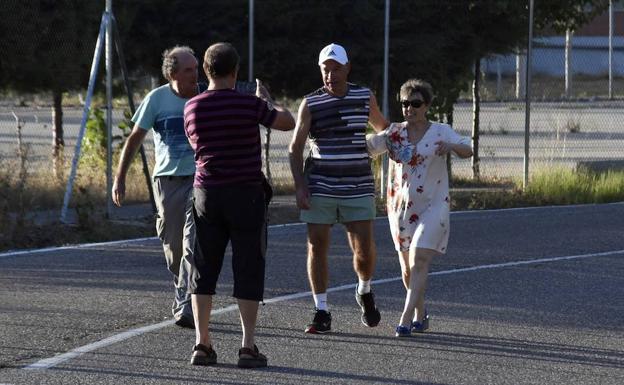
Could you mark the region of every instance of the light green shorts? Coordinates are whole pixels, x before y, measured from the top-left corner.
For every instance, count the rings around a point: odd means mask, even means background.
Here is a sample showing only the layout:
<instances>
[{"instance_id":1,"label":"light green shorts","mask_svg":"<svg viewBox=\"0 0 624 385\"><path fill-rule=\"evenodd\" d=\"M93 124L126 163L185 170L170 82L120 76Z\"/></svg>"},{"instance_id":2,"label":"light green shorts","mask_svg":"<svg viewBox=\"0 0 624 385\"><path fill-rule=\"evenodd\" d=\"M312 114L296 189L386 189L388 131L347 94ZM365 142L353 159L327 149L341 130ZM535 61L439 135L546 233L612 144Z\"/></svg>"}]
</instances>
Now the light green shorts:
<instances>
[{"instance_id":1,"label":"light green shorts","mask_svg":"<svg viewBox=\"0 0 624 385\"><path fill-rule=\"evenodd\" d=\"M371 196L360 197L356 198L337 198L318 196L311 196L310 201L310 210L301 210L300 216L300 220L305 223L324 224L344 223L356 221L369 220L374 219L376 215L375 198Z\"/></svg>"}]
</instances>

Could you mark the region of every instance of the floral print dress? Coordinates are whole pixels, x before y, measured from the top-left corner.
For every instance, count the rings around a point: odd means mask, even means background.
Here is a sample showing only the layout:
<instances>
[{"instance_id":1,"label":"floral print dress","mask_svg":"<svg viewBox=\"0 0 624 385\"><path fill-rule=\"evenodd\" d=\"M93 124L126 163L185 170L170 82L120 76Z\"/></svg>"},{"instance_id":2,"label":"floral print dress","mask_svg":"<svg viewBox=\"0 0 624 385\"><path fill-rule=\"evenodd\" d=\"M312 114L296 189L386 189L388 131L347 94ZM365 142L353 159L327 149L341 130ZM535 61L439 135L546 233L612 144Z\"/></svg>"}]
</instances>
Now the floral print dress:
<instances>
[{"instance_id":1,"label":"floral print dress","mask_svg":"<svg viewBox=\"0 0 624 385\"><path fill-rule=\"evenodd\" d=\"M387 151L390 159L388 174L387 203L388 219L396 251L406 251L417 248L428 248L442 253L446 252L449 234L449 220L450 204L446 156L435 155L438 140L451 143L470 145L470 138L461 136L446 124L432 122L422 138L416 145L408 140L407 122L392 124L381 133L367 136L367 146L371 154L379 154Z\"/></svg>"}]
</instances>

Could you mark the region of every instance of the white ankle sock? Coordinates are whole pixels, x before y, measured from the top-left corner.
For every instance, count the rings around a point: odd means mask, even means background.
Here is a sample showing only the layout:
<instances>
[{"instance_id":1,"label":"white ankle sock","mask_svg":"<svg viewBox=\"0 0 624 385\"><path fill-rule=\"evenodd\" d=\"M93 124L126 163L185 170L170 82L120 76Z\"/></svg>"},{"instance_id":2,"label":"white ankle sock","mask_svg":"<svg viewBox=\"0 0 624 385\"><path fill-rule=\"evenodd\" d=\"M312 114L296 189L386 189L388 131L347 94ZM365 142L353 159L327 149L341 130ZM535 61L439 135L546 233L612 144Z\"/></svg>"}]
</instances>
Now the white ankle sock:
<instances>
[{"instance_id":1,"label":"white ankle sock","mask_svg":"<svg viewBox=\"0 0 624 385\"><path fill-rule=\"evenodd\" d=\"M315 306L318 310L322 310L326 311L328 310L327 301L327 293L319 293L317 294L313 294L314 302L315 302Z\"/></svg>"},{"instance_id":2,"label":"white ankle sock","mask_svg":"<svg viewBox=\"0 0 624 385\"><path fill-rule=\"evenodd\" d=\"M370 284L371 284L371 280L366 280L366 281L359 279L358 278L358 283L357 290L358 294L365 294L370 292L371 291Z\"/></svg>"}]
</instances>

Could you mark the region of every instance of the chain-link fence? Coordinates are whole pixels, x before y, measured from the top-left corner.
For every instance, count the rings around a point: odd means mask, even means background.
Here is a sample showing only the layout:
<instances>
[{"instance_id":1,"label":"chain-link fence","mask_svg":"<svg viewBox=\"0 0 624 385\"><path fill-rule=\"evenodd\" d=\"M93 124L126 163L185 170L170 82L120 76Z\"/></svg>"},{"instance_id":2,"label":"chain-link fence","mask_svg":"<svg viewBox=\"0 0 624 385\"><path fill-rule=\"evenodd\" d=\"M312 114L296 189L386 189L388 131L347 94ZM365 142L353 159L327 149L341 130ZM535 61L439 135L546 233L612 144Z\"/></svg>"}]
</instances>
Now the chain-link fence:
<instances>
[{"instance_id":1,"label":"chain-link fence","mask_svg":"<svg viewBox=\"0 0 624 385\"><path fill-rule=\"evenodd\" d=\"M609 82L609 51L608 36L571 36L566 52L566 36L543 36L534 38L532 64L530 117L529 166L530 173L555 166L575 168L582 163L591 166L602 161L624 161L624 133L622 129L624 110L624 39L618 36L613 39L612 61L611 68L613 81ZM480 160L479 169L481 177L517 178L523 175L525 119L525 84L526 56L510 54L506 56L496 56L482 60L481 65L483 80L480 92L482 99L480 114L479 146ZM454 127L465 135L472 136L473 116L472 100L456 104L454 114ZM453 160L453 174L468 177L473 177L472 160Z\"/></svg>"},{"instance_id":2,"label":"chain-link fence","mask_svg":"<svg viewBox=\"0 0 624 385\"><path fill-rule=\"evenodd\" d=\"M19 193L26 196L24 204L32 208L56 208L62 205L64 192L74 156L84 109L84 90L63 93L62 122L62 138L64 143L59 161L55 162L54 152L55 120L54 108L50 104L53 96L48 92L34 93L5 92L0 98L0 176L0 181L10 185L19 183L27 190ZM106 188L105 167L106 143L101 141L106 135L105 115L106 107L103 80L99 79L92 102L78 165L76 188L80 196L74 195L70 204L75 205L77 200L99 202L105 195ZM114 99L112 135L114 156L113 168L116 168L119 153L129 129L123 127L132 123L128 121L129 108L127 100L121 96ZM127 182L127 195L130 201L150 201L145 178L141 175L141 158L137 156L130 171L132 176ZM136 106L157 81L148 76L138 76L130 79L134 93L134 101ZM154 163L154 148L152 135L150 131L143 142L150 170ZM17 174L23 168L26 172ZM94 115L99 115L100 122Z\"/></svg>"},{"instance_id":3,"label":"chain-link fence","mask_svg":"<svg viewBox=\"0 0 624 385\"><path fill-rule=\"evenodd\" d=\"M624 37L616 36L613 41L612 81L609 87L608 36L576 36L572 35L566 56L566 36L538 36L534 40L532 65L530 139L530 172L556 165L575 167L581 162L609 160L624 160L624 133L621 128L624 114ZM523 56L511 55L484 58L481 63L483 79L480 91L482 99L480 115L480 177L521 178L523 170L525 117ZM51 166L53 117L51 111L51 96L47 94L22 94L5 91L0 102L0 152L5 165L18 161L18 135L27 147L27 164L32 172L49 172ZM292 132L271 131L268 147L266 131L263 131L263 148L265 152L265 167L279 191L286 193L293 191L287 151ZM65 146L65 163L69 166L73 154L82 114L83 91L64 94L63 123ZM454 107L453 127L464 135L472 136L473 107L468 91ZM130 69L136 104L160 81L137 73L136 69ZM454 158L452 174L463 177L473 177L472 161ZM122 137L124 132L117 127L124 119L124 98L120 96L114 112L113 136ZM103 105L103 81L100 75L94 107ZM153 163L153 142L150 134L144 143L148 159ZM291 111L296 112L299 100L287 101ZM19 136L16 116L22 121ZM267 44L259 38L255 45ZM60 45L57 50L62 51L68 47ZM389 90L392 96L397 90Z\"/></svg>"},{"instance_id":4,"label":"chain-link fence","mask_svg":"<svg viewBox=\"0 0 624 385\"><path fill-rule=\"evenodd\" d=\"M49 105L52 98L49 93L43 92L39 94L25 94L7 93L0 97L0 144L0 154L3 161L11 163L19 162L18 149L18 119L23 143L26 147L28 171L36 172L46 168L51 162L54 124L53 119L53 107ZM70 162L73 155L83 113L84 103L84 90L73 92L65 93L63 98L62 121L63 139L65 144L63 154L66 162ZM125 120L124 112L129 111L126 100L119 98L113 111L113 146L117 146L123 139L125 133L120 127ZM136 91L134 100L137 107L152 83L149 77L131 79ZM92 103L90 117L95 109L103 110L107 107L103 94L97 94ZM153 144L150 133L145 142L146 151L153 151Z\"/></svg>"}]
</instances>

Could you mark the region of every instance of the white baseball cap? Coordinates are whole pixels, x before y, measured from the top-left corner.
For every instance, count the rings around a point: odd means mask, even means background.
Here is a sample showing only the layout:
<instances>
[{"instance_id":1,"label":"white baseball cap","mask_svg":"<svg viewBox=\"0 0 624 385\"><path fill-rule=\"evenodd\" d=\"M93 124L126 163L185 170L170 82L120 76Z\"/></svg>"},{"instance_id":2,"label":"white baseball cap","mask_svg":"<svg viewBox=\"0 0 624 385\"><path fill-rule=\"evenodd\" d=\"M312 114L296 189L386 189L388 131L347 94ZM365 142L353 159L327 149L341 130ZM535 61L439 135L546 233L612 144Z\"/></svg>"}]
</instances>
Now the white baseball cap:
<instances>
[{"instance_id":1,"label":"white baseball cap","mask_svg":"<svg viewBox=\"0 0 624 385\"><path fill-rule=\"evenodd\" d=\"M320 65L328 60L334 60L339 63L343 65L349 61L345 49L340 45L332 43L323 48L320 52L318 64Z\"/></svg>"}]
</instances>

